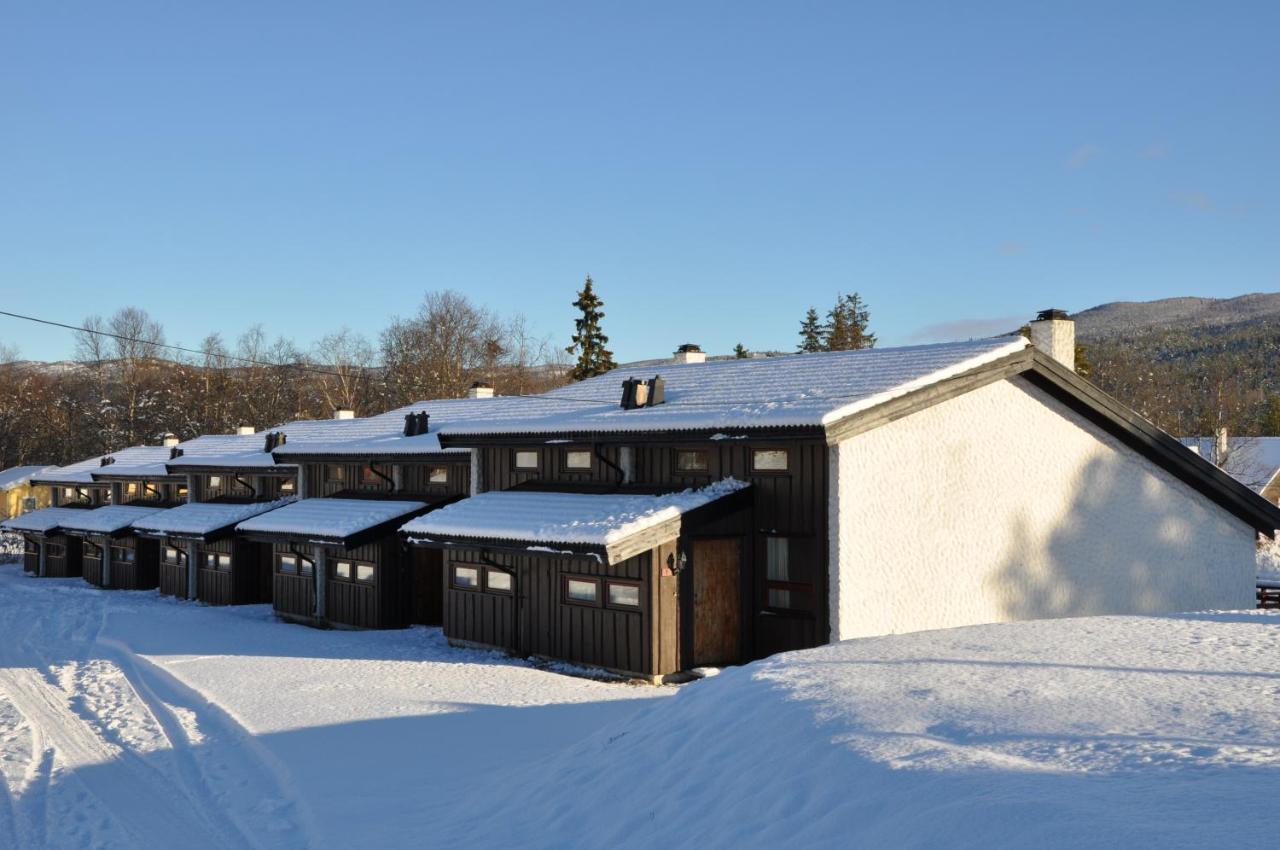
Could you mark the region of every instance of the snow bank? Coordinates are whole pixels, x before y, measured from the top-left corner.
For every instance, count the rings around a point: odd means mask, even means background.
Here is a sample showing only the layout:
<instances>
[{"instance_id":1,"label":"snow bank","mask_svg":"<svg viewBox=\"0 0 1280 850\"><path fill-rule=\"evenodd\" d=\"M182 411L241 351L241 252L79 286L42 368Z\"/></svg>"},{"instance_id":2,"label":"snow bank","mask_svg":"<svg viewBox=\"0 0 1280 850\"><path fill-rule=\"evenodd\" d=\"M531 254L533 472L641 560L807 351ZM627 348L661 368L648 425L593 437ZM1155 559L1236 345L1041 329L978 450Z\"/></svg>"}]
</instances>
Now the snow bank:
<instances>
[{"instance_id":1,"label":"snow bank","mask_svg":"<svg viewBox=\"0 0 1280 850\"><path fill-rule=\"evenodd\" d=\"M749 486L746 482L728 478L701 488L660 495L604 494L521 491L494 491L473 496L412 520L402 527L402 531L417 539L467 537L506 540L609 545Z\"/></svg>"}]
</instances>

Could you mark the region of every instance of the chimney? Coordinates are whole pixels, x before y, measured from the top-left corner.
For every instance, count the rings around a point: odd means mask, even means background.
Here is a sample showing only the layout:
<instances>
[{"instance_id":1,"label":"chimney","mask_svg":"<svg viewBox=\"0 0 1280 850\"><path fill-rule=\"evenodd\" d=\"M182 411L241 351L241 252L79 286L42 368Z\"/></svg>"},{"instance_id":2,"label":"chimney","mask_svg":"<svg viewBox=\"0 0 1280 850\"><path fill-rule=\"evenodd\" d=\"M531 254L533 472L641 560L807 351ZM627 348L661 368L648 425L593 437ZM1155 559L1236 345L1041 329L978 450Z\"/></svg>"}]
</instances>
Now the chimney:
<instances>
[{"instance_id":1,"label":"chimney","mask_svg":"<svg viewBox=\"0 0 1280 850\"><path fill-rule=\"evenodd\" d=\"M337 420L347 420L355 418L355 411L349 408L340 408L335 410L333 418Z\"/></svg>"},{"instance_id":2,"label":"chimney","mask_svg":"<svg viewBox=\"0 0 1280 850\"><path fill-rule=\"evenodd\" d=\"M242 436L254 434L256 430L254 426L242 425L237 428L236 434Z\"/></svg>"},{"instance_id":3,"label":"chimney","mask_svg":"<svg viewBox=\"0 0 1280 850\"><path fill-rule=\"evenodd\" d=\"M1214 454L1213 463L1220 468L1224 468L1230 455L1230 451L1228 429L1225 427L1220 427L1215 431Z\"/></svg>"},{"instance_id":4,"label":"chimney","mask_svg":"<svg viewBox=\"0 0 1280 850\"><path fill-rule=\"evenodd\" d=\"M1065 311L1057 309L1048 309L1039 312L1036 319L1030 323L1031 341L1038 350L1071 371L1075 371L1075 339L1074 322Z\"/></svg>"},{"instance_id":5,"label":"chimney","mask_svg":"<svg viewBox=\"0 0 1280 850\"><path fill-rule=\"evenodd\" d=\"M706 360L706 355L697 344L687 343L678 347L673 356L673 362L677 364L691 364L704 363Z\"/></svg>"},{"instance_id":6,"label":"chimney","mask_svg":"<svg viewBox=\"0 0 1280 850\"><path fill-rule=\"evenodd\" d=\"M624 381L621 408L629 410L656 406L665 402L665 380L656 374L653 379L637 379L633 377Z\"/></svg>"},{"instance_id":7,"label":"chimney","mask_svg":"<svg viewBox=\"0 0 1280 850\"><path fill-rule=\"evenodd\" d=\"M162 439L162 447L170 447L177 446L180 441L173 433L166 433Z\"/></svg>"},{"instance_id":8,"label":"chimney","mask_svg":"<svg viewBox=\"0 0 1280 850\"><path fill-rule=\"evenodd\" d=\"M494 397L494 389L491 385L476 380L469 389L467 394L468 398L490 398Z\"/></svg>"}]
</instances>

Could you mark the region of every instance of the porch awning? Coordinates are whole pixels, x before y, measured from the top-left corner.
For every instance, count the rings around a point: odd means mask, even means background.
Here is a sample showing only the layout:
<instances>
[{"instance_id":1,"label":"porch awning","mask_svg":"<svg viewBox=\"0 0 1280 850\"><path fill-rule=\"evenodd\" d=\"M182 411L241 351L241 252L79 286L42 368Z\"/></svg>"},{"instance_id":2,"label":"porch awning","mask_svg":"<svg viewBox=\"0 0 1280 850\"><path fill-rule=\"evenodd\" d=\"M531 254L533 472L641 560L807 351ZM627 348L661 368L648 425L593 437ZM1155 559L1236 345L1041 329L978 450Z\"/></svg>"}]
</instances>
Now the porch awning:
<instances>
[{"instance_id":1,"label":"porch awning","mask_svg":"<svg viewBox=\"0 0 1280 850\"><path fill-rule=\"evenodd\" d=\"M89 510L71 510L73 515L58 523L60 529L71 534L84 535L124 536L133 532L132 524L146 516L164 510L163 508L117 505L111 505Z\"/></svg>"},{"instance_id":2,"label":"porch awning","mask_svg":"<svg viewBox=\"0 0 1280 850\"><path fill-rule=\"evenodd\" d=\"M62 507L48 507L2 521L0 522L0 530L18 533L27 533L47 535L57 533L64 521L77 519L82 515L90 513L90 509Z\"/></svg>"},{"instance_id":3,"label":"porch awning","mask_svg":"<svg viewBox=\"0 0 1280 850\"><path fill-rule=\"evenodd\" d=\"M429 503L418 501L329 498L311 498L302 500L240 522L236 527L237 531L259 539L271 540L275 539L339 545L351 547L395 531L403 523L430 507Z\"/></svg>"},{"instance_id":4,"label":"porch awning","mask_svg":"<svg viewBox=\"0 0 1280 850\"><path fill-rule=\"evenodd\" d=\"M286 506L294 502L293 497L265 502L239 503L206 502L202 503L190 503L154 513L134 522L133 526L137 533L151 537L170 537L203 541L217 539L232 534L239 523L251 518Z\"/></svg>"},{"instance_id":5,"label":"porch awning","mask_svg":"<svg viewBox=\"0 0 1280 850\"><path fill-rule=\"evenodd\" d=\"M539 554L592 556L606 563L615 563L680 537L683 516L741 491L750 485L730 477L705 487L658 495L622 493L586 493L509 490L479 494L414 519L400 528L411 543L440 548L498 548Z\"/></svg>"}]
</instances>

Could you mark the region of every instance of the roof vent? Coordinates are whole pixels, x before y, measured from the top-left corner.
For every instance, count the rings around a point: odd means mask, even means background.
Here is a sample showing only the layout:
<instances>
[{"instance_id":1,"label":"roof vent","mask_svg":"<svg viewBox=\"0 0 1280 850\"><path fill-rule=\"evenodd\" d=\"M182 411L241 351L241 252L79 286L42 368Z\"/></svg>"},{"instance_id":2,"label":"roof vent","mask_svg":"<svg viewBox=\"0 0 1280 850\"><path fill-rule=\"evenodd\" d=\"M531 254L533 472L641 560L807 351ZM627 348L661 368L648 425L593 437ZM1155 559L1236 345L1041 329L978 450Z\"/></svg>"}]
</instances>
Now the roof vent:
<instances>
[{"instance_id":1,"label":"roof vent","mask_svg":"<svg viewBox=\"0 0 1280 850\"><path fill-rule=\"evenodd\" d=\"M659 376L655 375L652 379L637 379L633 377L624 381L621 405L622 409L636 409L646 407L651 407L664 403L665 397L665 381Z\"/></svg>"},{"instance_id":2,"label":"roof vent","mask_svg":"<svg viewBox=\"0 0 1280 850\"><path fill-rule=\"evenodd\" d=\"M706 355L698 345L693 343L687 343L679 346L673 356L673 361L678 364L687 364L704 363L706 360Z\"/></svg>"},{"instance_id":3,"label":"roof vent","mask_svg":"<svg viewBox=\"0 0 1280 850\"><path fill-rule=\"evenodd\" d=\"M184 454L184 450L180 448L175 445L175 446L170 447L169 459L172 460L182 456Z\"/></svg>"},{"instance_id":4,"label":"roof vent","mask_svg":"<svg viewBox=\"0 0 1280 850\"><path fill-rule=\"evenodd\" d=\"M277 448L286 443L287 439L287 434L276 431L266 433L263 451L267 453L273 452Z\"/></svg>"},{"instance_id":5,"label":"roof vent","mask_svg":"<svg viewBox=\"0 0 1280 850\"><path fill-rule=\"evenodd\" d=\"M403 435L406 437L412 437L427 433L429 426L429 415L426 411L406 414Z\"/></svg>"},{"instance_id":6,"label":"roof vent","mask_svg":"<svg viewBox=\"0 0 1280 850\"><path fill-rule=\"evenodd\" d=\"M177 436L171 433L165 433L162 438L162 446L167 447L177 446L180 441Z\"/></svg>"},{"instance_id":7,"label":"roof vent","mask_svg":"<svg viewBox=\"0 0 1280 850\"><path fill-rule=\"evenodd\" d=\"M242 425L237 427L236 434L242 436L253 435L256 431L255 427L250 425Z\"/></svg>"},{"instance_id":8,"label":"roof vent","mask_svg":"<svg viewBox=\"0 0 1280 850\"><path fill-rule=\"evenodd\" d=\"M347 408L340 408L335 410L333 418L337 420L349 420L355 418L355 413L353 409Z\"/></svg>"},{"instance_id":9,"label":"roof vent","mask_svg":"<svg viewBox=\"0 0 1280 850\"><path fill-rule=\"evenodd\" d=\"M494 388L490 384L479 381L475 381L469 389L467 394L469 398L492 398L494 395Z\"/></svg>"},{"instance_id":10,"label":"roof vent","mask_svg":"<svg viewBox=\"0 0 1280 850\"><path fill-rule=\"evenodd\" d=\"M115 458L112 456L105 456L100 459L100 467L105 467L115 463Z\"/></svg>"}]
</instances>

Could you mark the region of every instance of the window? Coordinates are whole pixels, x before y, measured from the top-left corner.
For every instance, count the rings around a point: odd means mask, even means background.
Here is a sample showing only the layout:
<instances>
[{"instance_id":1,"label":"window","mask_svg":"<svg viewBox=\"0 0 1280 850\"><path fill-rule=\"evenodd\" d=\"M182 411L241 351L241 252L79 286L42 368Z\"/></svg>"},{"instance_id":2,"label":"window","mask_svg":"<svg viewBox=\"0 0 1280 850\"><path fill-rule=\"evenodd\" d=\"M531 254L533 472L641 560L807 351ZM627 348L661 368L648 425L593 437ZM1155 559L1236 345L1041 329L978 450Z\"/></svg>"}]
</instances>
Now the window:
<instances>
[{"instance_id":1,"label":"window","mask_svg":"<svg viewBox=\"0 0 1280 850\"><path fill-rule=\"evenodd\" d=\"M519 450L515 452L514 464L516 469L538 469L538 452L535 450Z\"/></svg>"},{"instance_id":2,"label":"window","mask_svg":"<svg viewBox=\"0 0 1280 850\"><path fill-rule=\"evenodd\" d=\"M166 546L163 550L162 560L166 565L181 566L184 559L185 553L181 550L175 547L170 546Z\"/></svg>"},{"instance_id":3,"label":"window","mask_svg":"<svg viewBox=\"0 0 1280 850\"><path fill-rule=\"evenodd\" d=\"M76 499L76 492L74 488L64 487L62 490L62 497L65 499Z\"/></svg>"},{"instance_id":4,"label":"window","mask_svg":"<svg viewBox=\"0 0 1280 850\"><path fill-rule=\"evenodd\" d=\"M681 472L706 472L709 468L709 459L708 452L704 450L677 450L676 455L676 471Z\"/></svg>"},{"instance_id":5,"label":"window","mask_svg":"<svg viewBox=\"0 0 1280 850\"><path fill-rule=\"evenodd\" d=\"M125 494L129 496L133 496L137 494L138 490L138 484L131 482L126 484L124 490Z\"/></svg>"},{"instance_id":6,"label":"window","mask_svg":"<svg viewBox=\"0 0 1280 850\"><path fill-rule=\"evenodd\" d=\"M448 483L448 469L445 467L431 467L428 472L428 481L432 484L444 484Z\"/></svg>"},{"instance_id":7,"label":"window","mask_svg":"<svg viewBox=\"0 0 1280 850\"><path fill-rule=\"evenodd\" d=\"M31 512L37 509L38 502L36 497L24 497L21 501L21 509L23 513Z\"/></svg>"},{"instance_id":8,"label":"window","mask_svg":"<svg viewBox=\"0 0 1280 850\"><path fill-rule=\"evenodd\" d=\"M291 554L279 554L277 558L277 567L279 573L309 576L313 574L314 565L310 559Z\"/></svg>"},{"instance_id":9,"label":"window","mask_svg":"<svg viewBox=\"0 0 1280 850\"><path fill-rule=\"evenodd\" d=\"M357 582L373 583L375 576L375 567L370 564L356 564L356 577Z\"/></svg>"},{"instance_id":10,"label":"window","mask_svg":"<svg viewBox=\"0 0 1280 850\"><path fill-rule=\"evenodd\" d=\"M213 552L207 552L205 555L205 565L206 569L222 572L230 572L232 567L232 559L230 554Z\"/></svg>"},{"instance_id":11,"label":"window","mask_svg":"<svg viewBox=\"0 0 1280 850\"><path fill-rule=\"evenodd\" d=\"M87 540L82 543L82 557L95 560L100 560L101 556L101 548Z\"/></svg>"},{"instance_id":12,"label":"window","mask_svg":"<svg viewBox=\"0 0 1280 850\"><path fill-rule=\"evenodd\" d=\"M759 472L787 472L789 462L788 451L784 449L753 449L752 454L752 470Z\"/></svg>"},{"instance_id":13,"label":"window","mask_svg":"<svg viewBox=\"0 0 1280 850\"><path fill-rule=\"evenodd\" d=\"M378 474L374 467L370 465L365 465L360 468L360 481L362 485L378 485L385 482Z\"/></svg>"},{"instance_id":14,"label":"window","mask_svg":"<svg viewBox=\"0 0 1280 850\"><path fill-rule=\"evenodd\" d=\"M283 493L294 493L296 486L294 478L286 478L281 481L279 490Z\"/></svg>"},{"instance_id":15,"label":"window","mask_svg":"<svg viewBox=\"0 0 1280 850\"><path fill-rule=\"evenodd\" d=\"M325 475L324 475L326 482L341 483L346 481L346 471L344 467L340 465L329 464L324 466Z\"/></svg>"},{"instance_id":16,"label":"window","mask_svg":"<svg viewBox=\"0 0 1280 850\"><path fill-rule=\"evenodd\" d=\"M39 551L38 545L35 541L28 538L24 538L24 553L30 555L38 555Z\"/></svg>"},{"instance_id":17,"label":"window","mask_svg":"<svg viewBox=\"0 0 1280 850\"><path fill-rule=\"evenodd\" d=\"M186 485L178 485L176 488L176 498L180 500L184 500L188 498L188 489Z\"/></svg>"},{"instance_id":18,"label":"window","mask_svg":"<svg viewBox=\"0 0 1280 850\"><path fill-rule=\"evenodd\" d=\"M351 577L352 564L347 561L337 561L334 565L334 578L349 580Z\"/></svg>"},{"instance_id":19,"label":"window","mask_svg":"<svg viewBox=\"0 0 1280 850\"><path fill-rule=\"evenodd\" d=\"M57 544L51 543L46 545L46 556L54 558L62 558L66 556L65 546L62 544Z\"/></svg>"},{"instance_id":20,"label":"window","mask_svg":"<svg viewBox=\"0 0 1280 850\"><path fill-rule=\"evenodd\" d=\"M564 580L564 587L563 591L564 601L568 603L593 605L597 604L599 596L599 580L592 578L578 578L566 576Z\"/></svg>"},{"instance_id":21,"label":"window","mask_svg":"<svg viewBox=\"0 0 1280 850\"><path fill-rule=\"evenodd\" d=\"M124 547L111 547L111 559L113 563L133 563L135 560L135 550Z\"/></svg>"},{"instance_id":22,"label":"window","mask_svg":"<svg viewBox=\"0 0 1280 850\"><path fill-rule=\"evenodd\" d=\"M608 602L609 607L634 608L639 608L641 603L641 588L640 584L611 581L607 582Z\"/></svg>"},{"instance_id":23,"label":"window","mask_svg":"<svg viewBox=\"0 0 1280 850\"><path fill-rule=\"evenodd\" d=\"M451 585L457 589L472 590L478 589L480 576L479 569L475 567L455 565L451 569Z\"/></svg>"},{"instance_id":24,"label":"window","mask_svg":"<svg viewBox=\"0 0 1280 850\"><path fill-rule=\"evenodd\" d=\"M486 590L495 593L506 593L508 594L512 592L512 577L510 573L498 569L488 568L485 575L486 585Z\"/></svg>"},{"instance_id":25,"label":"window","mask_svg":"<svg viewBox=\"0 0 1280 850\"><path fill-rule=\"evenodd\" d=\"M220 488L222 485L222 480L221 476L213 475L208 478L208 486L211 488Z\"/></svg>"},{"instance_id":26,"label":"window","mask_svg":"<svg viewBox=\"0 0 1280 850\"><path fill-rule=\"evenodd\" d=\"M566 450L564 454L564 468L570 470L590 470L592 466L592 455L590 451L584 450Z\"/></svg>"},{"instance_id":27,"label":"window","mask_svg":"<svg viewBox=\"0 0 1280 850\"><path fill-rule=\"evenodd\" d=\"M768 536L765 541L766 575L765 589L766 595L765 603L767 608L787 610L813 611L813 601L812 566L806 552L810 541L806 538L792 538L777 536Z\"/></svg>"}]
</instances>

